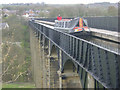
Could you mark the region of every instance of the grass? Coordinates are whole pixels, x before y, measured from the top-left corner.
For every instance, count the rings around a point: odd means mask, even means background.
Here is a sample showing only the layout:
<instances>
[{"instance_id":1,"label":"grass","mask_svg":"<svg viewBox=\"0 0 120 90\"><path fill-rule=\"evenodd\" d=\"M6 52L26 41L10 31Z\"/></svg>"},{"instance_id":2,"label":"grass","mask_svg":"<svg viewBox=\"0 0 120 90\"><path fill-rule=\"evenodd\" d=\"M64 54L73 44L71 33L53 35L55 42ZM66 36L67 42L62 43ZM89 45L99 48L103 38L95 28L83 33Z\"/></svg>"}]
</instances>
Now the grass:
<instances>
[{"instance_id":1,"label":"grass","mask_svg":"<svg viewBox=\"0 0 120 90\"><path fill-rule=\"evenodd\" d=\"M18 83L6 84L3 83L2 86L2 88L35 88L35 85L31 83Z\"/></svg>"}]
</instances>

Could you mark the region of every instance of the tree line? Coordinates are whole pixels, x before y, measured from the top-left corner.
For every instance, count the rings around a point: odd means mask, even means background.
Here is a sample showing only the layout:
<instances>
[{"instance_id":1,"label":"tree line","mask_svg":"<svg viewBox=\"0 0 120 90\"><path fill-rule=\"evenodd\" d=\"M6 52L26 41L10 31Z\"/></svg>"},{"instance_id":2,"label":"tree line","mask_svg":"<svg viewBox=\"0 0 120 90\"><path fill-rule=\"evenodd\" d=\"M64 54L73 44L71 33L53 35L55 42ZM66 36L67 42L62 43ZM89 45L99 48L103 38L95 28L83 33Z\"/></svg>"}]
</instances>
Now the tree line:
<instances>
[{"instance_id":1,"label":"tree line","mask_svg":"<svg viewBox=\"0 0 120 90\"><path fill-rule=\"evenodd\" d=\"M7 5L3 6L3 8L6 8L10 10L12 9L16 9L20 11L16 14L18 14L22 15L26 10L33 10L33 11L37 10L42 11L39 13L39 17L54 17L54 18L58 16L58 14L61 14L61 16L66 17L76 17L91 16L118 16L118 6L112 5L113 4L107 5L98 5L96 4L91 6L86 4L87 5L83 4L79 4L67 5L48 5L50 4L40 5L35 4L31 5L15 5L17 6ZM45 10L49 11L49 14L48 12L41 12L44 11Z\"/></svg>"}]
</instances>

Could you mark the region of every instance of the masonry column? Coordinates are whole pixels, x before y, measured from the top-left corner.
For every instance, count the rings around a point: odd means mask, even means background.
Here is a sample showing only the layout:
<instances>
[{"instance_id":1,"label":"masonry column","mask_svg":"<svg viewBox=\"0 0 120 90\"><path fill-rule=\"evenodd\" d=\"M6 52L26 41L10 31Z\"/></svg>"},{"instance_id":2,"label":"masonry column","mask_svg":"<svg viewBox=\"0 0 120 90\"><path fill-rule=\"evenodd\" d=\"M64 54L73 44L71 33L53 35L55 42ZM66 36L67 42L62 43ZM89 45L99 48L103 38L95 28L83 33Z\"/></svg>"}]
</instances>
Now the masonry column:
<instances>
[{"instance_id":1,"label":"masonry column","mask_svg":"<svg viewBox=\"0 0 120 90\"><path fill-rule=\"evenodd\" d=\"M46 63L47 67L47 87L50 88L50 39L48 42L48 50L47 61L47 65Z\"/></svg>"},{"instance_id":2,"label":"masonry column","mask_svg":"<svg viewBox=\"0 0 120 90\"><path fill-rule=\"evenodd\" d=\"M0 76L2 73L2 52L1 48L2 46L0 44ZM0 77L0 90L2 89L2 77Z\"/></svg>"},{"instance_id":3,"label":"masonry column","mask_svg":"<svg viewBox=\"0 0 120 90\"><path fill-rule=\"evenodd\" d=\"M88 76L88 88L94 88L95 87L94 83L95 83L93 78L90 74L86 75Z\"/></svg>"},{"instance_id":4,"label":"masonry column","mask_svg":"<svg viewBox=\"0 0 120 90\"><path fill-rule=\"evenodd\" d=\"M41 58L40 57L41 51L39 47L40 43L39 45L39 34L38 33L40 32L37 32L35 39L36 43L35 41L36 45L35 46L36 55L36 59L35 62L36 60L35 64L36 70L35 68L36 78L36 84L37 88L41 88L42 87L41 84L41 73L40 68Z\"/></svg>"},{"instance_id":5,"label":"masonry column","mask_svg":"<svg viewBox=\"0 0 120 90\"><path fill-rule=\"evenodd\" d=\"M41 35L38 31L39 34L37 35L35 34L36 33L31 30L30 31L30 43L32 58L32 72L34 73L32 73L35 84L37 88L43 88L43 66L42 61L43 63L43 57L42 53L43 53L40 43L41 42L43 42L39 40L42 40L40 38L41 36L39 35Z\"/></svg>"},{"instance_id":6,"label":"masonry column","mask_svg":"<svg viewBox=\"0 0 120 90\"><path fill-rule=\"evenodd\" d=\"M39 31L38 34L39 32L38 36L39 34L38 39L38 62L37 60L38 68L38 74L37 81L38 79L37 84L38 82L37 87L38 88L43 88L43 80L42 76L43 78L42 70L43 72L42 61L42 50L40 42L41 44L41 35Z\"/></svg>"},{"instance_id":7,"label":"masonry column","mask_svg":"<svg viewBox=\"0 0 120 90\"><path fill-rule=\"evenodd\" d=\"M59 69L57 73L58 73L59 77L59 88L62 88L62 79L61 75L62 67L62 52L63 51L59 50Z\"/></svg>"},{"instance_id":8,"label":"masonry column","mask_svg":"<svg viewBox=\"0 0 120 90\"><path fill-rule=\"evenodd\" d=\"M57 71L58 71L59 63L58 65L58 60L57 47L54 45L52 45L50 55L50 88L59 88L59 77Z\"/></svg>"},{"instance_id":9,"label":"masonry column","mask_svg":"<svg viewBox=\"0 0 120 90\"><path fill-rule=\"evenodd\" d=\"M46 73L46 66L45 68L46 65L45 52L44 48L45 50L45 44L44 40L45 42L45 37L43 35L43 44L42 48L43 54L42 52L43 60L42 58L43 62L43 72L42 70L43 76L43 87L46 88L47 86Z\"/></svg>"}]
</instances>

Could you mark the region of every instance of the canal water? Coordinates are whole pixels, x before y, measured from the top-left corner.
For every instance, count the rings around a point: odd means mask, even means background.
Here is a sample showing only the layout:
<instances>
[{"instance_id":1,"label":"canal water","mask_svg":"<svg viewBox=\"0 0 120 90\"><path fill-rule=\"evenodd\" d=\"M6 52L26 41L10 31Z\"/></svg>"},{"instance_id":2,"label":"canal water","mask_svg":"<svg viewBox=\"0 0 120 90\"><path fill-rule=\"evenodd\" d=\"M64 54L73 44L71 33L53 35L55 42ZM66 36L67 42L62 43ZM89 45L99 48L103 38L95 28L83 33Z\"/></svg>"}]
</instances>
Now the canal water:
<instances>
[{"instance_id":1,"label":"canal water","mask_svg":"<svg viewBox=\"0 0 120 90\"><path fill-rule=\"evenodd\" d=\"M120 41L119 43L117 42L112 41L105 39L93 36L90 35L86 36L81 36L77 35L77 37L81 38L88 41L100 46L108 49L114 52L120 53Z\"/></svg>"}]
</instances>

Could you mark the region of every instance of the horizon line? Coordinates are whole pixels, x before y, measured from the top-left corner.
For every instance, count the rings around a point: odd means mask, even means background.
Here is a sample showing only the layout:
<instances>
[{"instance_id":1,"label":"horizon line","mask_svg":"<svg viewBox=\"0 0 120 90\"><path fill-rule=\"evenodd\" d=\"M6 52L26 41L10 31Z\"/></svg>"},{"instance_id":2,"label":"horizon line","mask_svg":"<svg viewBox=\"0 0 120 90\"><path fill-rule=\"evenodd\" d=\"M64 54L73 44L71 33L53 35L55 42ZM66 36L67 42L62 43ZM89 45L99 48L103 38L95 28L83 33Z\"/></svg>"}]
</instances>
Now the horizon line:
<instances>
[{"instance_id":1,"label":"horizon line","mask_svg":"<svg viewBox=\"0 0 120 90\"><path fill-rule=\"evenodd\" d=\"M69 5L67 4L72 5L74 4L71 3L67 3L69 4L65 3L61 4L63 3L58 4L60 3L51 3L39 2L34 2L36 3L32 2L24 3L25 2L21 3L23 2L19 3L21 2L16 3L14 2L12 3L0 3L1 4L5 4L3 5L7 4L5 5L10 4L40 4L44 3L45 4L49 4L54 5L52 4L56 5L54 4L64 5ZM100 3L109 3L113 4L111 3L117 4L115 3L120 3L120 1L118 2L100 2L88 3L73 3L76 4L94 4L97 3L95 4Z\"/></svg>"}]
</instances>

